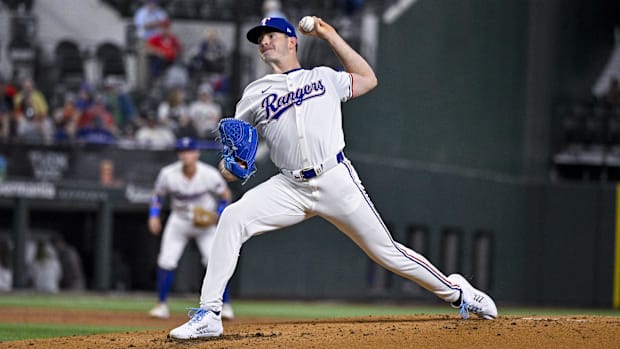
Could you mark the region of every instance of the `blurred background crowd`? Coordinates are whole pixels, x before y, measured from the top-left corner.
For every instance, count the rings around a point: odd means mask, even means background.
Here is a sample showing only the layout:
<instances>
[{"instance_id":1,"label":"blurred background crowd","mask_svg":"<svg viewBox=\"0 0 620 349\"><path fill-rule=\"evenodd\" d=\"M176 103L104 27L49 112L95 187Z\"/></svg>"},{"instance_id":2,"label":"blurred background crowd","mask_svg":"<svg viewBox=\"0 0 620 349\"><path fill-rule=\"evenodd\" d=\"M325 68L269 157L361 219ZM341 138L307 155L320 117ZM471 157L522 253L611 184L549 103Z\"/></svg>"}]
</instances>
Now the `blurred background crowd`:
<instances>
[{"instance_id":1,"label":"blurred background crowd","mask_svg":"<svg viewBox=\"0 0 620 349\"><path fill-rule=\"evenodd\" d=\"M2 173L0 183L7 178L7 168L14 172L10 179L21 178L17 169L35 149L49 149L78 169L79 173L54 178L36 175L45 172L36 170L50 160L31 159L35 180L71 183L85 182L96 187L119 188L128 182L136 181L149 187L141 190L147 194L157 170L168 158L155 160L138 154L141 164L129 164L118 152L172 149L177 139L189 136L199 141L203 149L218 150L217 125L221 117L232 116L242 80L249 81L267 72L243 37L243 26L254 25L263 17L287 17L292 22L306 14L320 14L334 20L345 37L353 38L353 25L360 23L364 9L373 12L392 2L353 0L342 0L330 2L288 0L285 5L279 0L233 1L175 0L71 0L60 3L40 0L1 0L0 8L0 49L4 54L0 59L0 145L4 147L0 157ZM54 293L62 289L84 289L88 281L83 271L81 256L93 251L77 251L71 243L80 244L81 237L65 242L62 232L32 230L25 244L20 280L13 280L15 242L7 231L0 231L0 291L10 291L14 284ZM118 289L131 287L126 264L115 251L111 262L115 271L111 286ZM299 49L306 51L306 62L310 67L313 59L325 64L325 53L308 39ZM83 145L94 145L114 150L114 153L84 152L74 158L71 149ZM144 175L137 179L119 173L119 167L132 167L141 168ZM90 271L92 264L88 257L85 263Z\"/></svg>"},{"instance_id":2,"label":"blurred background crowd","mask_svg":"<svg viewBox=\"0 0 620 349\"><path fill-rule=\"evenodd\" d=\"M343 33L353 33L352 27L365 5L363 0L341 0L318 5L308 1L304 8L290 0L286 8L279 0L266 0L247 2L233 2L178 0L95 1L66 3L66 12L70 14L72 5L99 12L103 10L116 16L124 27L125 42L102 39L81 39L80 34L61 30L53 39L40 29L45 26L44 12L57 11L57 5L31 0L3 0L10 35L7 39L9 60L0 71L0 141L50 144L69 143L93 143L157 149L170 147L177 138L188 136L207 141L215 139L215 129L220 118L232 115L242 74L248 79L261 75L264 68L240 51L235 36L243 19L252 24L264 16L287 16L287 12L295 15L304 9L324 10L326 16L333 16ZM104 15L92 13L93 21ZM68 19L65 27L71 27Z\"/></svg>"}]
</instances>

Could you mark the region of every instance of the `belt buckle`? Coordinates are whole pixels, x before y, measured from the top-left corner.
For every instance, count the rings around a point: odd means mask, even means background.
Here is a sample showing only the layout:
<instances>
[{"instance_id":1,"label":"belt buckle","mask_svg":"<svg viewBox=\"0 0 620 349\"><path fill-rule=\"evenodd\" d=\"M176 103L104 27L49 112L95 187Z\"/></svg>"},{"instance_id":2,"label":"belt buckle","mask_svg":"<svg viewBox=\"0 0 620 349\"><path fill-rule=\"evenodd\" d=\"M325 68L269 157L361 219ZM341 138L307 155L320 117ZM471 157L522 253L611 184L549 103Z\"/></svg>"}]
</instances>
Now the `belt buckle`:
<instances>
[{"instance_id":1,"label":"belt buckle","mask_svg":"<svg viewBox=\"0 0 620 349\"><path fill-rule=\"evenodd\" d=\"M305 168L300 171L300 175L302 179L303 180L307 180L317 176L317 174L314 168Z\"/></svg>"}]
</instances>

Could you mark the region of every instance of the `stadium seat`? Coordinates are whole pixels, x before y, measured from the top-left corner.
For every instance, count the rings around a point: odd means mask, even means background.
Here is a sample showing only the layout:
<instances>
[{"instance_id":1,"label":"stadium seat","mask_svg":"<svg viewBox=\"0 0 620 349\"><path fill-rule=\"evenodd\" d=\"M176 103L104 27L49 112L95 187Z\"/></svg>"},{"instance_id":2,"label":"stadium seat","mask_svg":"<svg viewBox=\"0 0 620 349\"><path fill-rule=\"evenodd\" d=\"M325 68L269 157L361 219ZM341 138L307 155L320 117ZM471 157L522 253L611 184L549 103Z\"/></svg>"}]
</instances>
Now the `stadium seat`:
<instances>
[{"instance_id":1,"label":"stadium seat","mask_svg":"<svg viewBox=\"0 0 620 349\"><path fill-rule=\"evenodd\" d=\"M110 75L125 78L126 76L126 71L125 67L124 54L122 50L117 44L106 42L100 45L99 45L96 51L96 56L101 68L101 78L104 79Z\"/></svg>"},{"instance_id":2,"label":"stadium seat","mask_svg":"<svg viewBox=\"0 0 620 349\"><path fill-rule=\"evenodd\" d=\"M56 67L58 70L58 82L66 86L70 89L77 89L85 79L85 72L83 59L79 48L77 44L69 40L65 40L58 43L55 50L55 59Z\"/></svg>"}]
</instances>

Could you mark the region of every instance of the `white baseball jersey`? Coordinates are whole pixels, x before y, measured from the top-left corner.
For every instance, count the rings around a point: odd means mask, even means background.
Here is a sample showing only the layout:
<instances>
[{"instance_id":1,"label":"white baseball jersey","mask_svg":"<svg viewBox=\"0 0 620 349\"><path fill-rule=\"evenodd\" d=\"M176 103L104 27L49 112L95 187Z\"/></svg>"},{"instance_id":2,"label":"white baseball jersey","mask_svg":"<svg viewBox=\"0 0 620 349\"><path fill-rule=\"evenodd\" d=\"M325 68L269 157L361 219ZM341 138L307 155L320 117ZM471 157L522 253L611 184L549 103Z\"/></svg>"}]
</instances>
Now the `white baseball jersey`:
<instances>
[{"instance_id":1,"label":"white baseball jersey","mask_svg":"<svg viewBox=\"0 0 620 349\"><path fill-rule=\"evenodd\" d=\"M166 270L175 270L186 245L190 239L195 239L202 257L202 265L207 266L215 235L215 226L204 228L195 227L193 223L193 207L199 207L216 212L220 197L227 187L226 183L217 169L199 161L197 165L197 171L191 179L186 177L182 171L182 162L178 161L163 168L158 175L155 186L155 194L161 197L169 194L171 201L171 214L168 219L162 237L160 250L158 258L158 266Z\"/></svg>"},{"instance_id":2,"label":"white baseball jersey","mask_svg":"<svg viewBox=\"0 0 620 349\"><path fill-rule=\"evenodd\" d=\"M216 212L221 194L226 190L227 186L225 181L217 169L203 162L197 162L197 170L193 177L190 179L185 176L182 171L182 162L178 161L162 168L158 176L155 185L155 194L162 197L168 194L171 200L171 208L172 212L187 220L193 220L193 207L201 207Z\"/></svg>"},{"instance_id":3,"label":"white baseball jersey","mask_svg":"<svg viewBox=\"0 0 620 349\"><path fill-rule=\"evenodd\" d=\"M282 169L301 169L317 165L334 156L345 147L345 142L342 127L341 104L352 97L352 79L349 73L336 71L328 67L317 67L311 70L299 69L283 74L270 74L249 84L244 91L243 96L237 105L235 117L242 119L256 126L259 133L269 146L271 159L276 166ZM313 99L313 103L307 102Z\"/></svg>"}]
</instances>

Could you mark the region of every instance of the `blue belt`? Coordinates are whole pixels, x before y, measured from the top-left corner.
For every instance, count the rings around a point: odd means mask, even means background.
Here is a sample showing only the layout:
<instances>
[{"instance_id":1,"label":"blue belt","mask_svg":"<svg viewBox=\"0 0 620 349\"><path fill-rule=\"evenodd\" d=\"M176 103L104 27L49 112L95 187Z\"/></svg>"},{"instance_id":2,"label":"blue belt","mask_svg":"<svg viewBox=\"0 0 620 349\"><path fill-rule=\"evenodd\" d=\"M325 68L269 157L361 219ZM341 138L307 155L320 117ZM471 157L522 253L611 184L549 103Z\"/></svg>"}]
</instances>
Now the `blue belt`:
<instances>
[{"instance_id":1,"label":"blue belt","mask_svg":"<svg viewBox=\"0 0 620 349\"><path fill-rule=\"evenodd\" d=\"M281 169L280 172L288 177L301 181L306 181L312 178L316 177L338 165L339 163L343 162L345 158L344 154L341 150L336 156L329 159L323 163L314 167L305 168L300 170L293 170Z\"/></svg>"}]
</instances>

